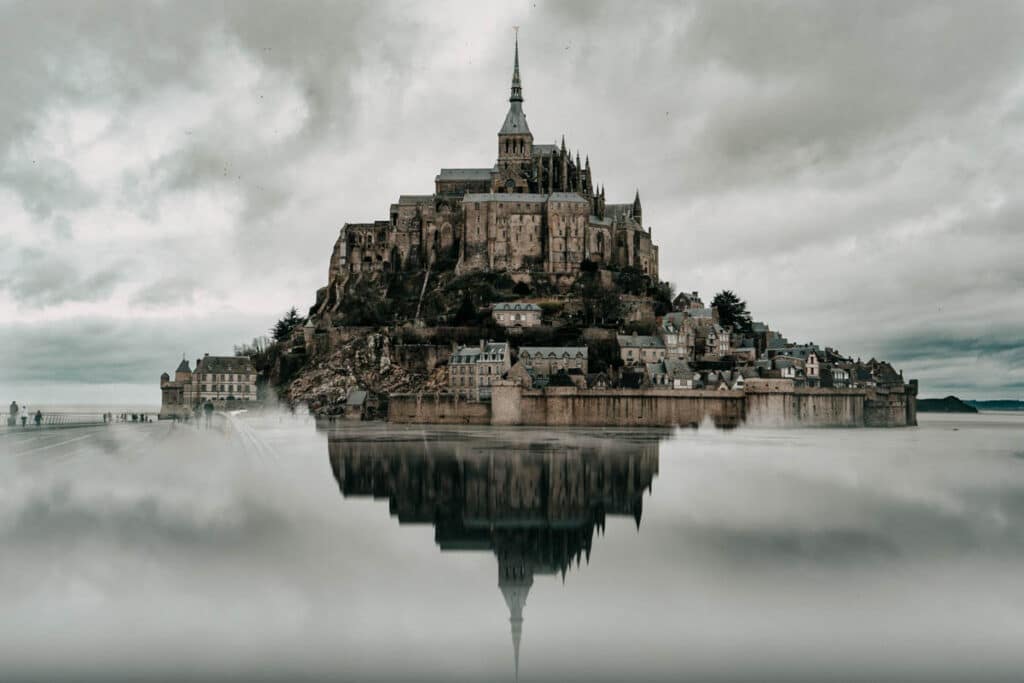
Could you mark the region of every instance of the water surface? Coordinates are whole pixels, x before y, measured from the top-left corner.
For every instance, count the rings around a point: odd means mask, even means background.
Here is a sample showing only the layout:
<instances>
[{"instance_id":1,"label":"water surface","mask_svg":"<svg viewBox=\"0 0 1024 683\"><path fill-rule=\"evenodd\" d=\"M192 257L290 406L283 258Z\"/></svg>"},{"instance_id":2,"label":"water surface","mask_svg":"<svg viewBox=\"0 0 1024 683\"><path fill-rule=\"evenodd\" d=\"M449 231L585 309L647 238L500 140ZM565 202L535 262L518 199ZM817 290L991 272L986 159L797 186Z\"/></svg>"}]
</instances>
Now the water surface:
<instances>
[{"instance_id":1,"label":"water surface","mask_svg":"<svg viewBox=\"0 0 1024 683\"><path fill-rule=\"evenodd\" d=\"M367 423L319 431L311 420L282 416L228 419L209 429L159 424L0 434L0 679L79 680L514 680L553 680L1018 680L1024 665L1024 417L986 415L923 417L921 428L897 430L565 430L392 427Z\"/></svg>"}]
</instances>

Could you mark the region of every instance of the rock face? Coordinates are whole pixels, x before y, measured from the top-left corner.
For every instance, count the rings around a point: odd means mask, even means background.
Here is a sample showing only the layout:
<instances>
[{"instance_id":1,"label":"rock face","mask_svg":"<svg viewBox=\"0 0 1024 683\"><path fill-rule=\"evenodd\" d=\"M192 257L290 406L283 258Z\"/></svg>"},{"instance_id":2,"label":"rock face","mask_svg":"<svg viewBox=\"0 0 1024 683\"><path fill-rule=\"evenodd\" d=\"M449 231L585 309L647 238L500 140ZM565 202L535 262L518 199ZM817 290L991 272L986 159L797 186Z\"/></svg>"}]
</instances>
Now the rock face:
<instances>
[{"instance_id":1,"label":"rock face","mask_svg":"<svg viewBox=\"0 0 1024 683\"><path fill-rule=\"evenodd\" d=\"M394 392L436 391L447 383L444 367L428 373L412 371L395 362L391 350L391 339L384 333L371 333L344 343L330 353L314 357L302 368L283 391L283 397L291 404L305 403L314 413L325 415L341 414L349 390L364 389L376 396L385 396Z\"/></svg>"},{"instance_id":2,"label":"rock face","mask_svg":"<svg viewBox=\"0 0 1024 683\"><path fill-rule=\"evenodd\" d=\"M917 412L965 413L978 413L977 408L967 404L955 396L948 396L941 399L918 399L917 404Z\"/></svg>"}]
</instances>

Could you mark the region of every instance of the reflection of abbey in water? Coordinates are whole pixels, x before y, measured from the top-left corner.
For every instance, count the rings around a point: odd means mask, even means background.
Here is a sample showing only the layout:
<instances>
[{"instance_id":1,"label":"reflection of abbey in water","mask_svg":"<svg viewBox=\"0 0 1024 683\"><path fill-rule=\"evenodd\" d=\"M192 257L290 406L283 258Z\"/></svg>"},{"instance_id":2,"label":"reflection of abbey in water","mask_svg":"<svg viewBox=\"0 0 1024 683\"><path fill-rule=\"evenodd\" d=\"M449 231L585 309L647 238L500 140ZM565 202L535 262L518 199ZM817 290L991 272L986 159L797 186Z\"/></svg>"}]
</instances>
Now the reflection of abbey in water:
<instances>
[{"instance_id":1,"label":"reflection of abbey in water","mask_svg":"<svg viewBox=\"0 0 1024 683\"><path fill-rule=\"evenodd\" d=\"M605 515L632 515L639 529L643 494L658 471L658 437L648 432L645 438L619 439L606 435L589 437L577 435L560 442L555 434L544 434L544 440L522 433L496 438L493 433L467 439L464 434L452 434L453 440L383 441L346 433L328 439L331 465L343 496L369 495L389 499L390 511L402 523L429 523L435 525L435 538L442 550L492 550L498 558L498 585L509 608L517 675L524 605L535 574L565 574L574 561L589 560L595 528L603 532Z\"/></svg>"}]
</instances>

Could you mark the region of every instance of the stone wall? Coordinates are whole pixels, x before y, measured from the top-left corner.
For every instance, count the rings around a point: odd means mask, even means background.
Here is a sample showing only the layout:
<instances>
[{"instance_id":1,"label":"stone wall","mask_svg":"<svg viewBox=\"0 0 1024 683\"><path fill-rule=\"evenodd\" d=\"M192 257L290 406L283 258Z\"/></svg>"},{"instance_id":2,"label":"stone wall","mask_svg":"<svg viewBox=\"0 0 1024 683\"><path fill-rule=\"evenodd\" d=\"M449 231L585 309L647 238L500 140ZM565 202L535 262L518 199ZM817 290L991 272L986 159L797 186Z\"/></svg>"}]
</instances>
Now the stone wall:
<instances>
[{"instance_id":1,"label":"stone wall","mask_svg":"<svg viewBox=\"0 0 1024 683\"><path fill-rule=\"evenodd\" d=\"M486 402L469 401L454 394L438 393L436 394L391 394L388 403L388 421L398 423L429 424L463 424L484 425L491 424L491 405Z\"/></svg>"},{"instance_id":2,"label":"stone wall","mask_svg":"<svg viewBox=\"0 0 1024 683\"><path fill-rule=\"evenodd\" d=\"M720 427L736 426L743 420L744 392L694 391L681 391L666 389L580 389L573 387L552 387L542 390L525 390L515 384L496 385L492 389L492 424L513 425L586 426L697 426L708 418Z\"/></svg>"},{"instance_id":3,"label":"stone wall","mask_svg":"<svg viewBox=\"0 0 1024 683\"><path fill-rule=\"evenodd\" d=\"M666 427L699 425L709 420L718 426L729 427L742 423L763 427L890 427L915 425L915 393L909 385L906 389L831 389L796 387L791 380L766 380L740 391L652 389L581 389L573 387L549 387L543 390L525 389L513 382L503 381L493 385L491 404L460 401L446 395L422 397L402 396L389 413L389 420L399 422L512 425L577 426L653 426Z\"/></svg>"},{"instance_id":4,"label":"stone wall","mask_svg":"<svg viewBox=\"0 0 1024 683\"><path fill-rule=\"evenodd\" d=\"M856 427L865 425L865 403L866 391L858 389L829 389L794 387L792 380L773 380L769 386L747 386L745 390L745 423L754 426L789 427L806 426Z\"/></svg>"}]
</instances>

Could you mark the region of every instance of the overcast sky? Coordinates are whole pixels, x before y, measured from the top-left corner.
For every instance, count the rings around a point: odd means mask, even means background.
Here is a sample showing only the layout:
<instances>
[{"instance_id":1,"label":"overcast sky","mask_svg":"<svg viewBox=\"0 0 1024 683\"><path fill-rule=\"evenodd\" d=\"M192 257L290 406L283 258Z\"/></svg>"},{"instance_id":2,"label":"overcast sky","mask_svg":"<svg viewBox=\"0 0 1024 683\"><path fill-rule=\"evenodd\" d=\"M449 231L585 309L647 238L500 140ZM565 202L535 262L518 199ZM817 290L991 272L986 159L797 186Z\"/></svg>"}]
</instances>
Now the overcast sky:
<instances>
[{"instance_id":1,"label":"overcast sky","mask_svg":"<svg viewBox=\"0 0 1024 683\"><path fill-rule=\"evenodd\" d=\"M728 287L747 300L754 315L795 340L831 345L855 356L888 358L922 383L922 394L1024 398L1024 204L1019 193L1024 164L1024 3L646 3L639 9L625 3L278 3L0 2L0 389L26 402L159 401L158 376L186 354L223 353L265 331L291 304L306 310L325 281L332 245L343 222L383 219L399 193L429 193L438 167L490 166L507 104L513 25L519 25L525 109L537 142L555 142L564 133L570 149L587 155L611 202L627 202L639 186L646 218L661 249L661 275L679 289L698 290L707 298Z\"/></svg>"}]
</instances>

